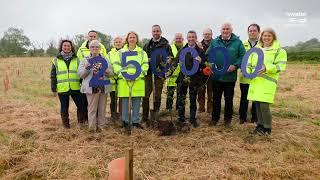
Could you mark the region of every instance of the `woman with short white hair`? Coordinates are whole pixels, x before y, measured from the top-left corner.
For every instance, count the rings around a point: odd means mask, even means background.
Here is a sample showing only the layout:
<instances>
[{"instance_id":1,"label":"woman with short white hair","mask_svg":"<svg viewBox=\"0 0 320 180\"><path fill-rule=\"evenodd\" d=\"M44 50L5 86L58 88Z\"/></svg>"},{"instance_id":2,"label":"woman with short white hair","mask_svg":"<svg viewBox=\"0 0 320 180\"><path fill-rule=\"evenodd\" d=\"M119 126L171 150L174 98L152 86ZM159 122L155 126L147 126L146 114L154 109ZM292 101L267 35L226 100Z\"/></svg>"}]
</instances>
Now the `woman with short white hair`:
<instances>
[{"instance_id":1,"label":"woman with short white hair","mask_svg":"<svg viewBox=\"0 0 320 180\"><path fill-rule=\"evenodd\" d=\"M111 100L110 105L111 118L114 123L118 118L119 117L117 111L118 98L117 97L117 90L116 90L119 78L115 73L114 76L110 78L111 82L112 92L110 92L110 96ZM112 66L114 66L114 62L115 63L119 56L119 51L123 46L123 41L122 37L118 36L113 39L113 47L108 54L109 59ZM120 102L120 98L119 100L119 104L121 104Z\"/></svg>"},{"instance_id":2,"label":"woman with short white hair","mask_svg":"<svg viewBox=\"0 0 320 180\"><path fill-rule=\"evenodd\" d=\"M81 92L86 94L88 102L88 116L89 130L92 132L101 132L105 125L106 94L110 92L111 88L110 84L106 85L99 85L95 87L89 87L89 83L94 76L103 68L103 62L92 62L92 59L100 56L105 61L107 65L107 69L105 71L103 75L103 79L106 80L106 78L113 75L113 69L111 63L109 63L109 60L103 58L100 53L101 46L99 40L94 40L89 43L90 56L83 58L79 66L78 71L79 76L83 79L81 86Z\"/></svg>"}]
</instances>

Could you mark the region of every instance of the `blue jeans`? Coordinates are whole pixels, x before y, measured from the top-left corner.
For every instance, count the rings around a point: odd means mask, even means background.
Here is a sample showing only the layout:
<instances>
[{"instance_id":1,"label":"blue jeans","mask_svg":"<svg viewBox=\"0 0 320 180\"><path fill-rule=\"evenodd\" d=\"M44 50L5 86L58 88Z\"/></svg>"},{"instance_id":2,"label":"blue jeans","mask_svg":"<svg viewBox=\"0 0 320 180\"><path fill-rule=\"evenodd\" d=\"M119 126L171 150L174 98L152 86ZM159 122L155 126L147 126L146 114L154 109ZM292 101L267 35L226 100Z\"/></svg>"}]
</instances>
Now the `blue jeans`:
<instances>
[{"instance_id":1,"label":"blue jeans","mask_svg":"<svg viewBox=\"0 0 320 180\"><path fill-rule=\"evenodd\" d=\"M139 113L140 109L141 97L132 97L132 117L133 123L139 123ZM129 116L128 112L129 106L129 99L128 97L124 97L123 99L122 97L122 118L124 122L129 123Z\"/></svg>"}]
</instances>

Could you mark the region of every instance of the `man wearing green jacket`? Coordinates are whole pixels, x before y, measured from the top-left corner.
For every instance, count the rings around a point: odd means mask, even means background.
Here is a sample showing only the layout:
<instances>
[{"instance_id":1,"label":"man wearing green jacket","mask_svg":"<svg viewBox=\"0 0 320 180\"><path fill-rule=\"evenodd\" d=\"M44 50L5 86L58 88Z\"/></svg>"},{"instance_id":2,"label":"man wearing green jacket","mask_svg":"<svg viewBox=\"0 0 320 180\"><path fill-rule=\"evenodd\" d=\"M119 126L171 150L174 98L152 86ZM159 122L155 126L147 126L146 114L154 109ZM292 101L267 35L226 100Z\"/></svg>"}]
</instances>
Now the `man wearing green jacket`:
<instances>
[{"instance_id":1,"label":"man wearing green jacket","mask_svg":"<svg viewBox=\"0 0 320 180\"><path fill-rule=\"evenodd\" d=\"M230 56L230 65L228 68L226 73L222 75L213 74L213 80L212 84L213 94L213 104L212 121L209 125L217 125L220 118L221 102L222 94L224 94L225 103L224 118L224 122L226 127L230 127L231 123L233 111L233 103L234 89L237 78L237 70L241 65L242 59L245 53L245 49L240 39L236 35L232 33L233 29L231 23L224 23L221 27L221 35L212 41L207 52L208 54L212 48L219 47L223 47L227 49ZM223 68L224 61L224 57L222 53L217 53L216 57L215 55L216 62L215 66L219 69Z\"/></svg>"}]
</instances>

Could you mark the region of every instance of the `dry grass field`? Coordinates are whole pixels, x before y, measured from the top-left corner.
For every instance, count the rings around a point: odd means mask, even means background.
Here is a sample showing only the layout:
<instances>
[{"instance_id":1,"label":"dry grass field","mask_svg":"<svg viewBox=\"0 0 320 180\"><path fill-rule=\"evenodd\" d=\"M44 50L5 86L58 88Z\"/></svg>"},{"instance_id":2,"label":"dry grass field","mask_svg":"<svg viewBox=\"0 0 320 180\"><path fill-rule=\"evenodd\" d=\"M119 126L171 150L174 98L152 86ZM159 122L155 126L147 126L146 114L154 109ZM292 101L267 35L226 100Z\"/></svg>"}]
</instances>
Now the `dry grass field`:
<instances>
[{"instance_id":1,"label":"dry grass field","mask_svg":"<svg viewBox=\"0 0 320 180\"><path fill-rule=\"evenodd\" d=\"M289 63L286 71L279 80L276 102L272 107L273 119L273 132L271 136L254 136L248 133L254 128L254 124L239 125L237 112L239 103L239 85L236 86L235 104L232 128L226 130L222 124L215 127L207 127L211 116L206 113L197 114L201 127L192 130L187 134L180 134L168 137L160 137L152 130L134 130L132 138L125 135L120 128L108 125L105 131L94 134L84 130L80 130L76 125L75 106L71 102L71 130L63 130L59 113L59 99L51 96L49 73L51 67L49 58L7 58L0 60L0 75L1 79L0 92L0 179L108 179L108 163L115 158L122 157L128 148L133 147L134 151L134 169L137 179L199 179L203 180L212 179L320 179L320 64L299 64ZM8 73L9 78L9 89L5 95L3 81ZM106 116L110 118L109 107Z\"/></svg>"}]
</instances>

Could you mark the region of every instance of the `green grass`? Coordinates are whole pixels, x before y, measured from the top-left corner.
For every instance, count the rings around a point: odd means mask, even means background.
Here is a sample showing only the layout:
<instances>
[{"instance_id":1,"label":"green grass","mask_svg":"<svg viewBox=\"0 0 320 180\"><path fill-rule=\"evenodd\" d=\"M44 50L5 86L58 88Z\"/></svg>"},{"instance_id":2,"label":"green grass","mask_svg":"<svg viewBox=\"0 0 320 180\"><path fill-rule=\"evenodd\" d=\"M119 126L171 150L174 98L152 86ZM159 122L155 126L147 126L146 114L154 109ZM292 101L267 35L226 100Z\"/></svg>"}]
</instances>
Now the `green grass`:
<instances>
[{"instance_id":1,"label":"green grass","mask_svg":"<svg viewBox=\"0 0 320 180\"><path fill-rule=\"evenodd\" d=\"M320 126L320 119L316 120L313 120L311 121L313 125L314 124L318 126Z\"/></svg>"},{"instance_id":2,"label":"green grass","mask_svg":"<svg viewBox=\"0 0 320 180\"><path fill-rule=\"evenodd\" d=\"M98 167L93 166L89 166L87 171L91 178L98 179L102 177L102 175Z\"/></svg>"}]
</instances>

